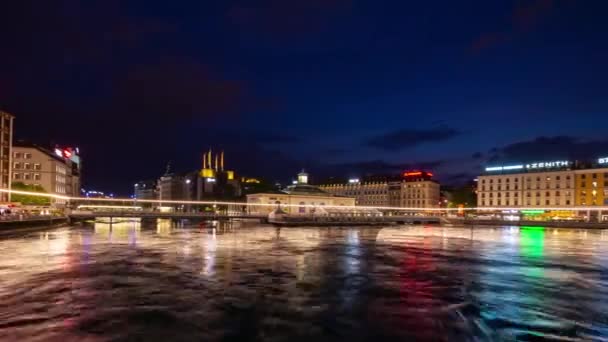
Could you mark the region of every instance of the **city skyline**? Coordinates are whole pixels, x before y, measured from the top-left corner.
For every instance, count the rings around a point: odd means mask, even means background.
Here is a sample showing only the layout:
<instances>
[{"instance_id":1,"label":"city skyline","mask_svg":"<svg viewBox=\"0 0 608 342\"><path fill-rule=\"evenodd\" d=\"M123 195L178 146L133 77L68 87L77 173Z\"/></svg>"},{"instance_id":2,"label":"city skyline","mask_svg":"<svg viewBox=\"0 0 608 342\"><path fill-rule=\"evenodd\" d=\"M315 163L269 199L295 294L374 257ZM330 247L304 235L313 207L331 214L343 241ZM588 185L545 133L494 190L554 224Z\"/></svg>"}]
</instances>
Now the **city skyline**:
<instances>
[{"instance_id":1,"label":"city skyline","mask_svg":"<svg viewBox=\"0 0 608 342\"><path fill-rule=\"evenodd\" d=\"M536 160L590 159L608 156L608 142L603 131L608 124L602 81L608 74L604 61L608 55L604 37L608 27L601 15L608 6L601 2L543 1L430 5L394 3L384 6L340 0L295 2L294 7L268 0L253 6L233 1L207 6L192 1L173 6L152 0L144 6L114 1L83 4L68 0L63 8L28 1L0 4L8 19L0 35L10 53L0 56L0 71L5 79L0 85L0 109L15 115L15 138L81 148L85 163L84 186L125 194L136 180L158 178L170 160L175 170L194 170L210 145L231 155L230 167L244 174L286 182L303 167L316 177L360 175L367 173L397 173L407 169L433 170L442 184L464 182L483 172L482 165L532 162ZM58 27L42 35L38 27ZM41 18L35 14L42 11L47 15Z\"/></svg>"}]
</instances>

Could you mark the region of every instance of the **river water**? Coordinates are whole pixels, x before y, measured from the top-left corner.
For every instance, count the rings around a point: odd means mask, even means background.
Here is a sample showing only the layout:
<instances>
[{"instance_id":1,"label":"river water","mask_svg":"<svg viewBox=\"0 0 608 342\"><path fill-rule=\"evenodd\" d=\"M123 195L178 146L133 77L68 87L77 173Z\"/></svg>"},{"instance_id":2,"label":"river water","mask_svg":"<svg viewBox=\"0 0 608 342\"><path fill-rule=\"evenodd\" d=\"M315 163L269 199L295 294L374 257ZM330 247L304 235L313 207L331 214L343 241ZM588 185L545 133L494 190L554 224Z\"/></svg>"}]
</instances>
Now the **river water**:
<instances>
[{"instance_id":1,"label":"river water","mask_svg":"<svg viewBox=\"0 0 608 342\"><path fill-rule=\"evenodd\" d=\"M131 222L109 225L105 223L0 235L0 340L15 341L77 340L82 341L130 340L199 341L309 341L418 340L422 341L585 340L608 340L608 231L503 227L498 228L410 227L364 228L282 228L244 224L188 226L163 221L149 226Z\"/></svg>"}]
</instances>

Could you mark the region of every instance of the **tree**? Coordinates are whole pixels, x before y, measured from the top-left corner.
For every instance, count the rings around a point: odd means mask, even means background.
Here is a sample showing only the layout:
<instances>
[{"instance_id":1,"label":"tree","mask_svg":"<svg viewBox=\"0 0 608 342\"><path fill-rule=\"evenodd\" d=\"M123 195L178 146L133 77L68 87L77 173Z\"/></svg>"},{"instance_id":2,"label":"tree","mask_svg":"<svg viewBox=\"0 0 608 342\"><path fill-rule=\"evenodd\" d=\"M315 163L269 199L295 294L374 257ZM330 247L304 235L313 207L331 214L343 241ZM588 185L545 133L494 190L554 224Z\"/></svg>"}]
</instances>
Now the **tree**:
<instances>
[{"instance_id":1,"label":"tree","mask_svg":"<svg viewBox=\"0 0 608 342\"><path fill-rule=\"evenodd\" d=\"M18 202L24 205L33 205L46 206L50 205L50 198L41 196L30 195L16 194L12 194L10 199L14 202ZM45 189L40 185L27 185L21 182L12 182L12 190L43 193L47 193Z\"/></svg>"},{"instance_id":2,"label":"tree","mask_svg":"<svg viewBox=\"0 0 608 342\"><path fill-rule=\"evenodd\" d=\"M477 197L475 193L473 188L469 186L465 186L458 188L454 189L451 193L451 202L455 206L462 205L465 207L475 207L477 204Z\"/></svg>"}]
</instances>

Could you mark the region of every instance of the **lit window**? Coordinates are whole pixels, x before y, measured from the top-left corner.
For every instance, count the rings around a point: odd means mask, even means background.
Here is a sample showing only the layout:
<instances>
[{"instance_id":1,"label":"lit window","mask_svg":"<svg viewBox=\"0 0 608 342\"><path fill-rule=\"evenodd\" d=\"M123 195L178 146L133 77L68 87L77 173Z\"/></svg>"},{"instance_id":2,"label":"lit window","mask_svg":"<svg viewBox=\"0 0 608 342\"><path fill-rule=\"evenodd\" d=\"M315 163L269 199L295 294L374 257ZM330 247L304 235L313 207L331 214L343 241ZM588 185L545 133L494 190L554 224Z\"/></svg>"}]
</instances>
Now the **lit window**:
<instances>
[{"instance_id":1,"label":"lit window","mask_svg":"<svg viewBox=\"0 0 608 342\"><path fill-rule=\"evenodd\" d=\"M21 169L21 163L19 162L15 162L14 165L14 169Z\"/></svg>"},{"instance_id":2,"label":"lit window","mask_svg":"<svg viewBox=\"0 0 608 342\"><path fill-rule=\"evenodd\" d=\"M30 159L32 158L32 154L30 153L24 153L24 159Z\"/></svg>"}]
</instances>

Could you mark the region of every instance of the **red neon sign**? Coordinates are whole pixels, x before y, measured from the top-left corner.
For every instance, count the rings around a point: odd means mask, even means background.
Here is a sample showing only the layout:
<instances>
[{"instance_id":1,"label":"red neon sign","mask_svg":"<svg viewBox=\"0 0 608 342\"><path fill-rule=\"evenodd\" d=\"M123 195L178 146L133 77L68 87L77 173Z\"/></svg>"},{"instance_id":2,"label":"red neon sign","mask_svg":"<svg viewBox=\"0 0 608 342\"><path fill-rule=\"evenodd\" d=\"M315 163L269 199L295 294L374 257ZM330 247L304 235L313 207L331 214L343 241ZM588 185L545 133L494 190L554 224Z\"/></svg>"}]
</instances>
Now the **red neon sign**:
<instances>
[{"instance_id":1,"label":"red neon sign","mask_svg":"<svg viewBox=\"0 0 608 342\"><path fill-rule=\"evenodd\" d=\"M415 176L421 176L424 174L430 177L433 177L433 173L429 172L414 171L412 172L406 172L405 171L404 176L408 177Z\"/></svg>"}]
</instances>

